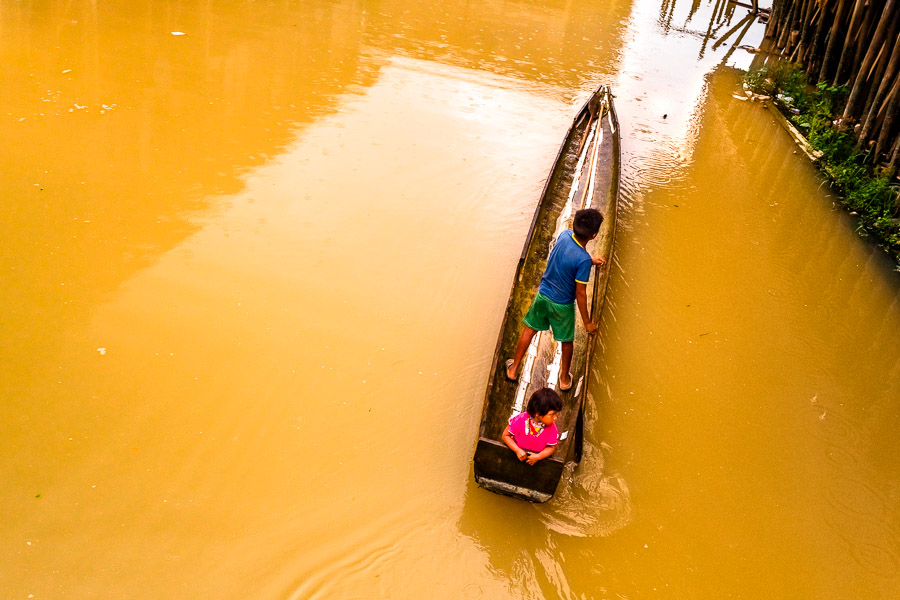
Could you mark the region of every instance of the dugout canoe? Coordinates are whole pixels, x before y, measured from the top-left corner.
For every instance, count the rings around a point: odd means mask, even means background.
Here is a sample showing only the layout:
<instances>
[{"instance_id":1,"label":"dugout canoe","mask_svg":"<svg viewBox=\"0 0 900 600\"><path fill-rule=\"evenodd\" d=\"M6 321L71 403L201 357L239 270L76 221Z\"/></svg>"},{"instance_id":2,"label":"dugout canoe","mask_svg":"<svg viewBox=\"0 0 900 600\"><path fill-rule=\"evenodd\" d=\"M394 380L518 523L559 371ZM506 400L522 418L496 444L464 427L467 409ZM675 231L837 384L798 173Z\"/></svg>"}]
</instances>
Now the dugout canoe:
<instances>
[{"instance_id":1,"label":"dugout canoe","mask_svg":"<svg viewBox=\"0 0 900 600\"><path fill-rule=\"evenodd\" d=\"M567 132L540 198L517 266L510 296L493 358L474 458L475 482L491 491L535 502L545 502L553 496L567 462L581 460L584 398L586 393L588 367L596 338L588 339L580 315L576 315L576 334L571 368L573 387L562 393L558 390L559 353L549 331L536 335L522 364L517 382L510 382L505 375L505 361L512 357L523 326L521 322L537 291L552 244L560 232L570 228L575 210L586 207L597 208L605 217L598 236L586 246L591 255L607 257L606 265L594 267L588 285L588 305L592 320L598 324L605 297L615 235L620 163L619 127L609 86L600 86L577 113ZM560 393L564 406L557 421L561 439L554 454L532 466L520 461L502 440L502 433L510 417L521 411L533 391L545 386L552 387Z\"/></svg>"}]
</instances>

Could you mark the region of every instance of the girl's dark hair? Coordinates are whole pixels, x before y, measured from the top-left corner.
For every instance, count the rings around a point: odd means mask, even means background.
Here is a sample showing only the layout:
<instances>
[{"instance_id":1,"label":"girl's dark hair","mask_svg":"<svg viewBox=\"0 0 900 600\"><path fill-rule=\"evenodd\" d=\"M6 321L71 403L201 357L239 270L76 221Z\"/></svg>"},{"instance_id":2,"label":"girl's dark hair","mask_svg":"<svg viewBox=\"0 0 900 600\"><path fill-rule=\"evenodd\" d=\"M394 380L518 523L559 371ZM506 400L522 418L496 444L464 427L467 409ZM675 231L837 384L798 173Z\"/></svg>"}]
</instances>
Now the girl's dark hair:
<instances>
[{"instance_id":1,"label":"girl's dark hair","mask_svg":"<svg viewBox=\"0 0 900 600\"><path fill-rule=\"evenodd\" d=\"M576 212L573 221L573 230L576 235L584 240L589 239L598 232L603 221L603 216L597 209L589 208L580 210Z\"/></svg>"},{"instance_id":2,"label":"girl's dark hair","mask_svg":"<svg viewBox=\"0 0 900 600\"><path fill-rule=\"evenodd\" d=\"M536 417L545 415L551 411L561 412L563 404L561 399L557 392L552 389L545 387L533 393L528 401L526 411L532 417Z\"/></svg>"}]
</instances>

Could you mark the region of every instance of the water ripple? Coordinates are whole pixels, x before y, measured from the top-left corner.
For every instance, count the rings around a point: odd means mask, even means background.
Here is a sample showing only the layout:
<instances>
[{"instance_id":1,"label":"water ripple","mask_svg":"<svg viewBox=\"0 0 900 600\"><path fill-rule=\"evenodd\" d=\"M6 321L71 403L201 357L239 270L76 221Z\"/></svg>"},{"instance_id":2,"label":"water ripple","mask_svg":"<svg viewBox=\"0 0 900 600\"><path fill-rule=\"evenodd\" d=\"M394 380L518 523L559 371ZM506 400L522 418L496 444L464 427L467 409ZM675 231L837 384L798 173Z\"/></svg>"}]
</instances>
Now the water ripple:
<instances>
[{"instance_id":1,"label":"water ripple","mask_svg":"<svg viewBox=\"0 0 900 600\"><path fill-rule=\"evenodd\" d=\"M540 517L547 527L559 533L575 537L605 537L621 529L630 522L633 510L630 492L623 478L616 474L604 472L604 453L610 452L610 447L603 443L599 449L586 443L580 468L576 470L573 462L566 466L560 485L553 500L538 507Z\"/></svg>"},{"instance_id":2,"label":"water ripple","mask_svg":"<svg viewBox=\"0 0 900 600\"><path fill-rule=\"evenodd\" d=\"M850 544L850 553L854 560L862 567L871 573L882 577L891 578L895 577L900 564L900 560L896 548L890 549L874 544L865 542Z\"/></svg>"},{"instance_id":3,"label":"water ripple","mask_svg":"<svg viewBox=\"0 0 900 600\"><path fill-rule=\"evenodd\" d=\"M685 180L688 158L678 143L673 140L664 140L655 143L649 152L626 162L627 179L631 180L640 187L654 188L667 187Z\"/></svg>"}]
</instances>

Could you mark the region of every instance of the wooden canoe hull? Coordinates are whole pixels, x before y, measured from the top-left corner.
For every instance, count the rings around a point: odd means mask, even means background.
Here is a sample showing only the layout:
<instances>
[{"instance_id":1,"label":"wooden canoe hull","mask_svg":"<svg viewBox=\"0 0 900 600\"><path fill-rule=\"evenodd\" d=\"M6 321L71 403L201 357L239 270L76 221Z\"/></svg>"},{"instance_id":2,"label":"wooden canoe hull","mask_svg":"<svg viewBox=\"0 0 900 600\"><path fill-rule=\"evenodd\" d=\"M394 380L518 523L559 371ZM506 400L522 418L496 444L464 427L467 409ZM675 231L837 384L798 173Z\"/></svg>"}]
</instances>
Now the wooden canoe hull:
<instances>
[{"instance_id":1,"label":"wooden canoe hull","mask_svg":"<svg viewBox=\"0 0 900 600\"><path fill-rule=\"evenodd\" d=\"M596 207L605 217L598 236L586 247L593 255L607 257L607 265L594 268L588 287L588 300L592 321L598 322L604 301L615 233L620 157L618 124L609 89L601 86L587 101L568 130L535 212L518 265L495 352L487 388L474 461L475 478L479 485L492 491L536 502L549 500L555 491L566 463L581 459L583 404L586 393L588 368L595 340L587 336L580 318L576 317L575 348L570 369L574 384L571 390L559 393L565 405L556 423L562 437L554 455L531 466L520 461L502 441L502 432L511 416L524 410L524 404L533 391L545 386L557 387L559 365L558 347L548 331L537 335L522 368L519 383L509 382L505 376L504 361L513 355L522 327L522 320L536 293L553 242L559 233L570 227L574 212L581 207Z\"/></svg>"}]
</instances>

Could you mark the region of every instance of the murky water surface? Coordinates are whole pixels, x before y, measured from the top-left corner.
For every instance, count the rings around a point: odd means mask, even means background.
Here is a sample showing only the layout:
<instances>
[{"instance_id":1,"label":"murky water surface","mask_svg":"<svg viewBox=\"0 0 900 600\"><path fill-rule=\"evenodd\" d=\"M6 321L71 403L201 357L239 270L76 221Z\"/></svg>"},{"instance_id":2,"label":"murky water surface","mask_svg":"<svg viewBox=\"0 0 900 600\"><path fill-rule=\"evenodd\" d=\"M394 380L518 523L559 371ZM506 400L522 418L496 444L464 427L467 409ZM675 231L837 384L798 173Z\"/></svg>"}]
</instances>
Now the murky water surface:
<instances>
[{"instance_id":1,"label":"murky water surface","mask_svg":"<svg viewBox=\"0 0 900 600\"><path fill-rule=\"evenodd\" d=\"M337 2L6 3L0 10L0 233L0 320L4 340L0 354L0 586L3 598L895 598L900 582L900 465L898 455L900 277L864 238L763 108L732 98L739 81L724 65L746 65L762 32L734 5L651 0L512 2ZM511 278L538 194L575 107L600 82L614 85L624 136L623 207L600 349L592 369L584 461L547 505L535 506L480 491L471 480L471 461L483 393Z\"/></svg>"}]
</instances>

